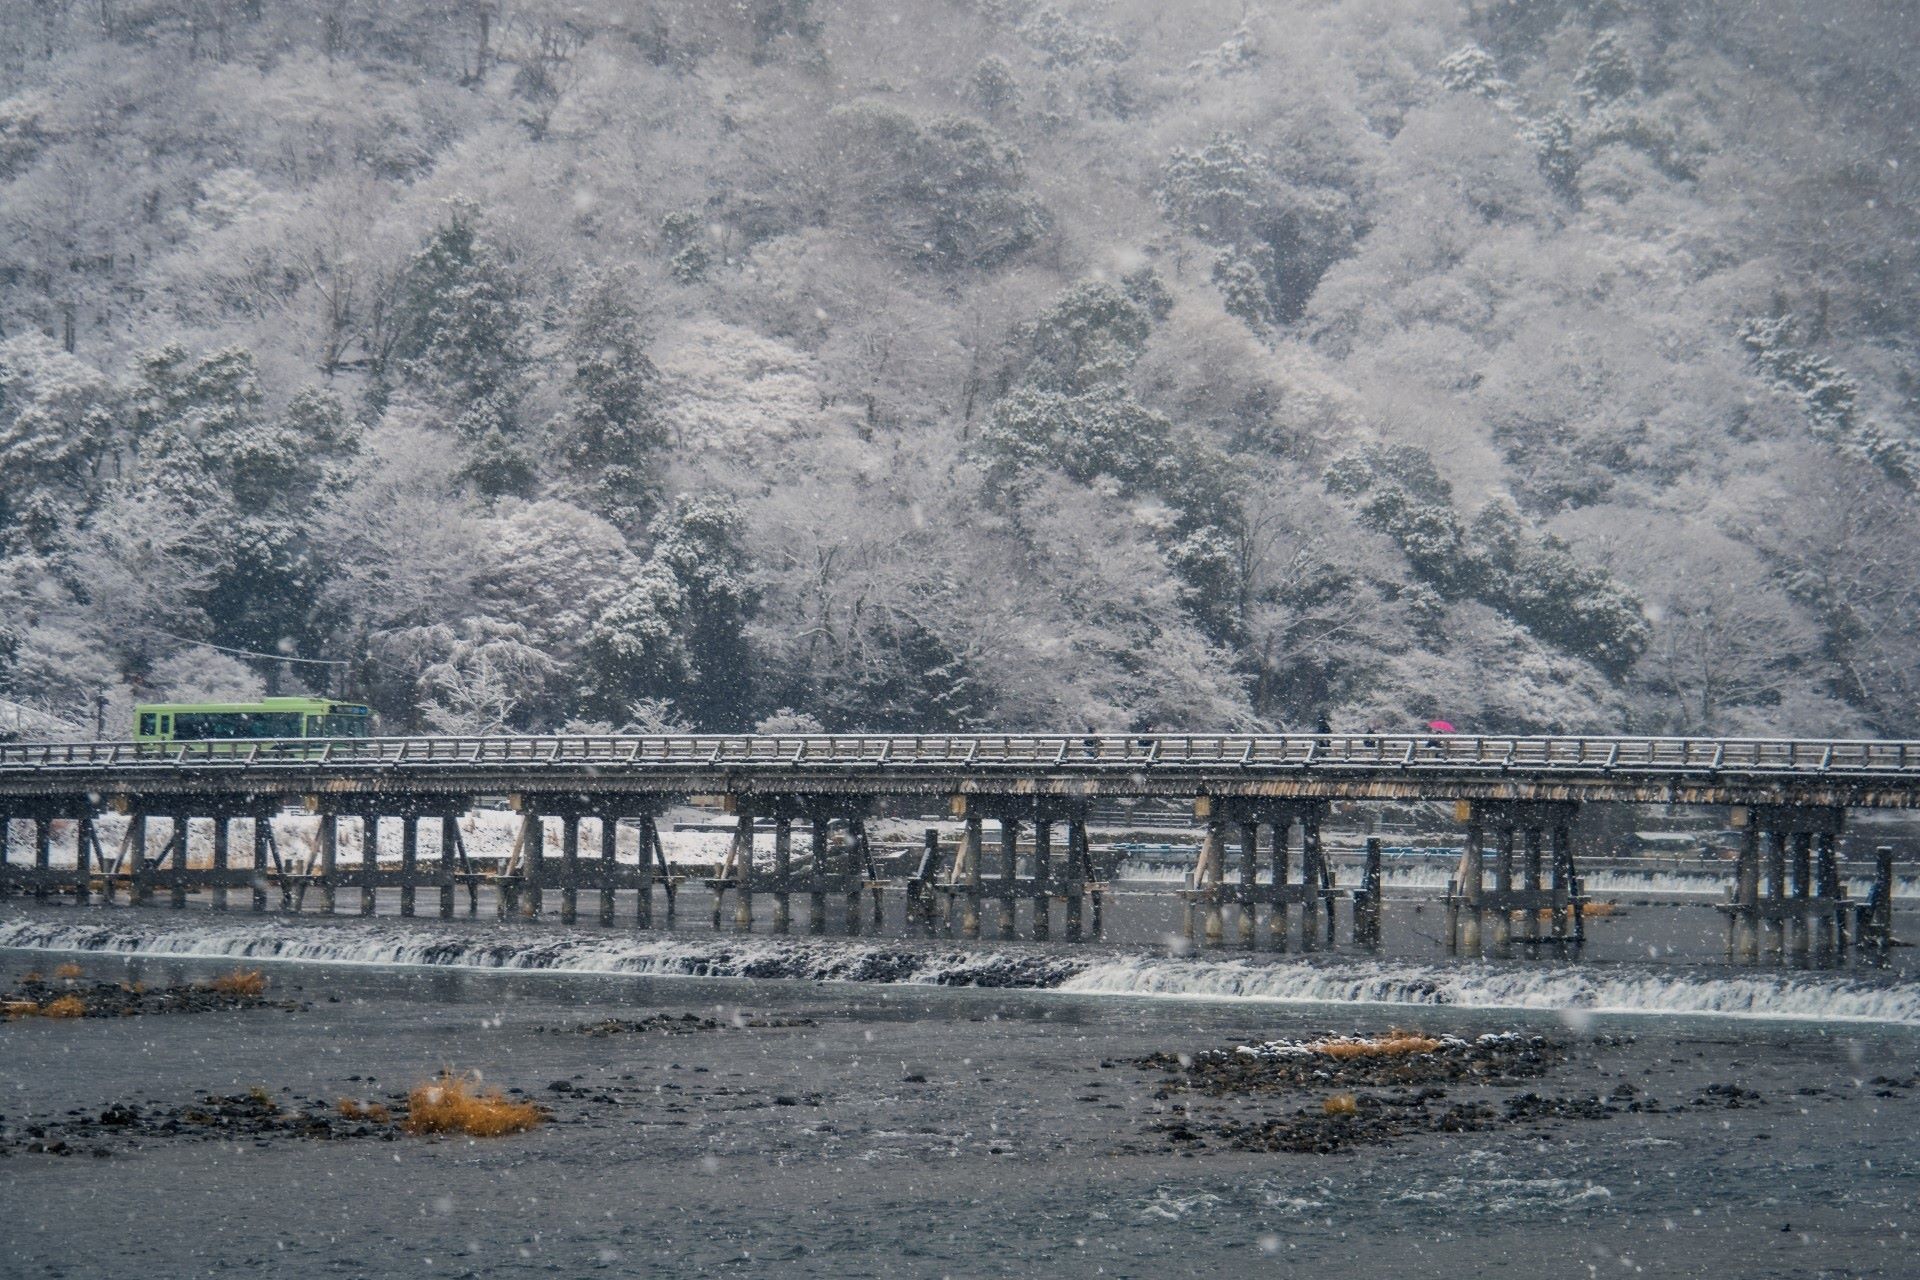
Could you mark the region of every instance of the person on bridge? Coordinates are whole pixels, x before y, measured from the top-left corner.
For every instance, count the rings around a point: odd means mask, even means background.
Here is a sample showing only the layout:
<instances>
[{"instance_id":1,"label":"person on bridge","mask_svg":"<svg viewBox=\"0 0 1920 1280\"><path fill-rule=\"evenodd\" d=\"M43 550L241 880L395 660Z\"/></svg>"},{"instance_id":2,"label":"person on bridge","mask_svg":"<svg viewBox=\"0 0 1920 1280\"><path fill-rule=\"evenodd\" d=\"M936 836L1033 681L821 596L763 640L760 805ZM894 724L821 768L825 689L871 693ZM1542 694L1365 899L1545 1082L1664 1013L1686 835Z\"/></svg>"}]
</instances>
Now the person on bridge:
<instances>
[{"instance_id":1,"label":"person on bridge","mask_svg":"<svg viewBox=\"0 0 1920 1280\"><path fill-rule=\"evenodd\" d=\"M1322 711L1318 716L1315 726L1315 733L1321 735L1332 735L1333 729L1326 711Z\"/></svg>"}]
</instances>

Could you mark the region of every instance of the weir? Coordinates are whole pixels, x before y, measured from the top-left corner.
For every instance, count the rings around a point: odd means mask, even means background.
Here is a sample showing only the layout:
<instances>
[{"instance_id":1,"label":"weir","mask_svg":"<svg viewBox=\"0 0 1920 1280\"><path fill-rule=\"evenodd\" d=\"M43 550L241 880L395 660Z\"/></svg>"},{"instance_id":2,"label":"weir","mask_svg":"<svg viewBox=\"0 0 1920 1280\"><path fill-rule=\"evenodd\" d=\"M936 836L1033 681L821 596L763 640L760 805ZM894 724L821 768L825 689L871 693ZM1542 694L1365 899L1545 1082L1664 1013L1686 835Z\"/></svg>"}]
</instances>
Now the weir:
<instances>
[{"instance_id":1,"label":"weir","mask_svg":"<svg viewBox=\"0 0 1920 1280\"><path fill-rule=\"evenodd\" d=\"M1339 887L1322 835L1334 816L1384 801L1451 801L1466 847L1444 899L1448 951L1470 956L1579 950L1588 912L1572 836L1584 806L1632 803L1729 807L1743 839L1726 904L1729 956L1742 962L1823 963L1892 946L1892 851L1879 854L1868 903L1849 901L1836 850L1848 809L1911 809L1920 801L1920 745L1906 742L1384 735L1003 735L444 738L0 745L0 895L131 905L234 907L236 890L249 911L372 915L382 890L398 890L398 913L478 916L484 889L500 917L579 921L583 893L599 926L618 927L625 900L637 929L673 918L682 878L667 861L657 822L669 805L714 796L733 823L726 855L704 880L715 930L790 932L796 896L804 899L806 933L880 931L888 893L903 895L908 928L956 936L1079 940L1102 936L1115 867L1088 832L1095 805L1160 796L1189 802L1202 839L1180 898L1184 933L1196 945L1311 951L1338 943L1340 906L1348 905L1351 945L1380 946L1382 880L1379 840L1370 840L1359 886ZM916 798L944 803L962 828L953 841L930 829L911 874L887 874L868 832L871 817ZM492 868L469 857L457 820L480 801L504 797L521 820L511 856ZM289 808L317 816L317 838L304 866L282 857L270 820ZM108 811L127 817L125 840L110 858L96 824ZM194 823L210 824L211 864L196 867L188 857ZM70 826L72 866L53 865L55 825ZM358 826L359 862L341 865L341 824ZM771 862L756 859L762 820L771 821ZM382 862L383 841L398 835L398 865ZM27 834L32 856L16 858L14 835Z\"/></svg>"}]
</instances>

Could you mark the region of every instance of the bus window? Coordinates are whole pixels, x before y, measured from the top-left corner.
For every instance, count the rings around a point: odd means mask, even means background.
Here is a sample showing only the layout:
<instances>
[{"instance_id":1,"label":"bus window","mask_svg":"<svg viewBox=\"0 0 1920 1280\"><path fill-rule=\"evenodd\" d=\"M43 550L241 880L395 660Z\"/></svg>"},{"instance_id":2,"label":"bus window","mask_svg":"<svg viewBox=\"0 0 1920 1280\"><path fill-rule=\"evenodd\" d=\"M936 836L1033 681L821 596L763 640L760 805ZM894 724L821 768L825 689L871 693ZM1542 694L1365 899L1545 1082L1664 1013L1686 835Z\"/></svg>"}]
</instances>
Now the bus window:
<instances>
[{"instance_id":1,"label":"bus window","mask_svg":"<svg viewBox=\"0 0 1920 1280\"><path fill-rule=\"evenodd\" d=\"M363 714L335 714L309 717L307 736L329 738L362 738L370 736L369 717Z\"/></svg>"},{"instance_id":2,"label":"bus window","mask_svg":"<svg viewBox=\"0 0 1920 1280\"><path fill-rule=\"evenodd\" d=\"M142 736L152 736L156 733L158 717L155 713L147 712L140 715L137 733Z\"/></svg>"},{"instance_id":3,"label":"bus window","mask_svg":"<svg viewBox=\"0 0 1920 1280\"><path fill-rule=\"evenodd\" d=\"M297 713L244 712L194 712L175 714L174 738L184 740L210 740L297 737L301 736L301 716Z\"/></svg>"}]
</instances>

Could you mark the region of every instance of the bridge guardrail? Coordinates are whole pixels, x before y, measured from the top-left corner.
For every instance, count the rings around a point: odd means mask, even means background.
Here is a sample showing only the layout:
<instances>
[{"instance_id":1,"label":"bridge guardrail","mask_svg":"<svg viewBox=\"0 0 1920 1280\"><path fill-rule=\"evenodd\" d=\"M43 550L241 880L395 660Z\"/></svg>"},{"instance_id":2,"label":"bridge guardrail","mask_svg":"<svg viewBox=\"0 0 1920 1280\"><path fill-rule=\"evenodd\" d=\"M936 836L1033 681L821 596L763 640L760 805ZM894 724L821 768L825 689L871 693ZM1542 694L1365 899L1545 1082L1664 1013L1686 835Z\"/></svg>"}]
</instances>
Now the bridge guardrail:
<instances>
[{"instance_id":1,"label":"bridge guardrail","mask_svg":"<svg viewBox=\"0 0 1920 1280\"><path fill-rule=\"evenodd\" d=\"M566 769L600 766L642 773L654 769L861 769L878 771L1023 769L1132 770L1223 768L1258 770L1438 770L1549 775L1558 772L1920 777L1920 743L1908 741L1435 735L1417 734L1237 735L1144 734L516 736L226 741L158 745L127 742L19 744L0 745L0 776L76 770L158 772L186 769L240 771L262 767L354 770L372 768L515 770Z\"/></svg>"}]
</instances>

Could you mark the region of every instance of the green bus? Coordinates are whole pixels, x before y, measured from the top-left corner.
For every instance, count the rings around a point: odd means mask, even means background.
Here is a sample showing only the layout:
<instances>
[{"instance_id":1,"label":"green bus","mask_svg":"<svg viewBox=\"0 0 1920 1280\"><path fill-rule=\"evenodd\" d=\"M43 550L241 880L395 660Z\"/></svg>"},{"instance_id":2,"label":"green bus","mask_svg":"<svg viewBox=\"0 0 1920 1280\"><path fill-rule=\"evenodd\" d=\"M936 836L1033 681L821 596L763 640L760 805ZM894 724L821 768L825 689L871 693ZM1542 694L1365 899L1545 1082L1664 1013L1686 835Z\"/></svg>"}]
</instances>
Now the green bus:
<instances>
[{"instance_id":1,"label":"green bus","mask_svg":"<svg viewBox=\"0 0 1920 1280\"><path fill-rule=\"evenodd\" d=\"M273 697L250 703L194 704L182 703L137 704L134 709L134 740L142 744L200 741L318 738L363 738L372 736L373 718L369 706L318 698Z\"/></svg>"}]
</instances>

